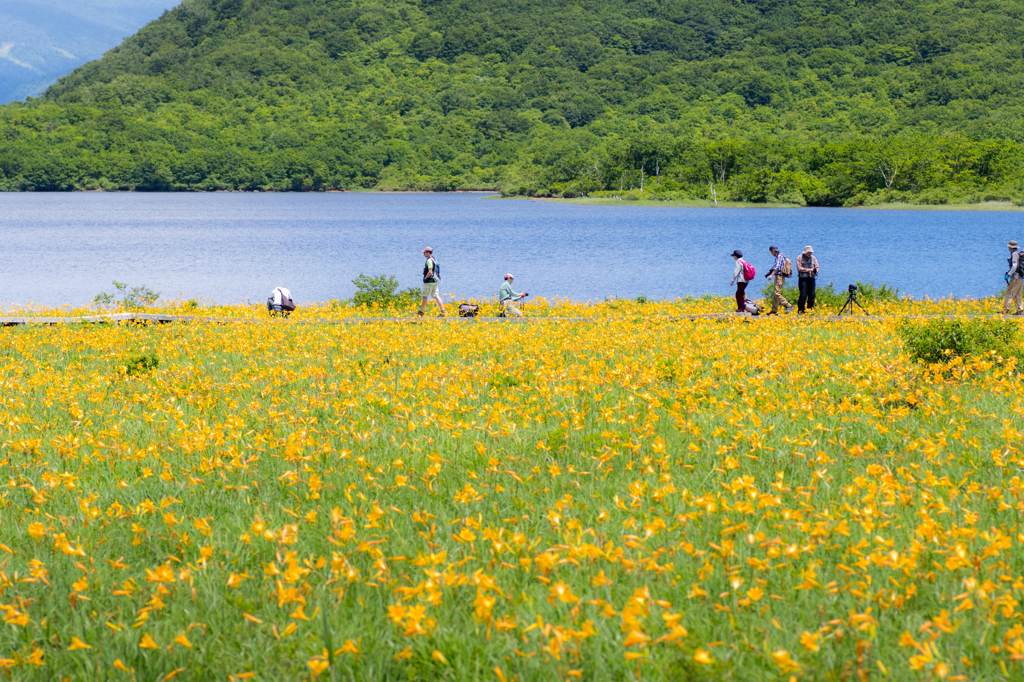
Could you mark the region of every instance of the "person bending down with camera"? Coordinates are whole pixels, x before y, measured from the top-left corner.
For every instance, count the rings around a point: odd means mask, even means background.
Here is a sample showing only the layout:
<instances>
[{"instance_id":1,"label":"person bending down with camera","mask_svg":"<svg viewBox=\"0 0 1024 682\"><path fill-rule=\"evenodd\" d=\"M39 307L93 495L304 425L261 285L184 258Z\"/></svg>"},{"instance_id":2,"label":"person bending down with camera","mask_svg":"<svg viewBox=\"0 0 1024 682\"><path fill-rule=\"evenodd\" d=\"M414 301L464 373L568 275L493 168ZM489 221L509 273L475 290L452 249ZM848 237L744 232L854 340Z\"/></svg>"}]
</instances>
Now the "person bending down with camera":
<instances>
[{"instance_id":1,"label":"person bending down with camera","mask_svg":"<svg viewBox=\"0 0 1024 682\"><path fill-rule=\"evenodd\" d=\"M814 309L815 300L816 278L819 272L819 265L814 255L813 249L809 244L797 259L796 265L798 273L798 279L799 295L797 308L798 314Z\"/></svg>"},{"instance_id":2,"label":"person bending down with camera","mask_svg":"<svg viewBox=\"0 0 1024 682\"><path fill-rule=\"evenodd\" d=\"M509 273L504 276L504 281L499 290L499 306L505 315L511 317L523 317L523 313L514 304L529 295L527 292L517 293L512 288L513 275Z\"/></svg>"},{"instance_id":3,"label":"person bending down with camera","mask_svg":"<svg viewBox=\"0 0 1024 682\"><path fill-rule=\"evenodd\" d=\"M284 287L276 287L268 298L267 303L268 310L272 316L280 315L283 317L288 317L290 313L296 309L290 290Z\"/></svg>"}]
</instances>

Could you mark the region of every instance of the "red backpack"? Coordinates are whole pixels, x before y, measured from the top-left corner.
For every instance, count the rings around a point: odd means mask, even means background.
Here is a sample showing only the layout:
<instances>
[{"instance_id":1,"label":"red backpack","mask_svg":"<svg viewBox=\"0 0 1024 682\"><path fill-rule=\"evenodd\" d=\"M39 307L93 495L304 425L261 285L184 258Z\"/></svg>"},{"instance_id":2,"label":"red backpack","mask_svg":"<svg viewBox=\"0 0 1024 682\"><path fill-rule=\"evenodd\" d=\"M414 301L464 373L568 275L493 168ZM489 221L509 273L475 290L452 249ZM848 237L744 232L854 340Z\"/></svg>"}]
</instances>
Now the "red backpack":
<instances>
[{"instance_id":1,"label":"red backpack","mask_svg":"<svg viewBox=\"0 0 1024 682\"><path fill-rule=\"evenodd\" d=\"M741 260L743 267L744 278L748 281L752 281L755 277L755 270L752 264L748 262Z\"/></svg>"}]
</instances>

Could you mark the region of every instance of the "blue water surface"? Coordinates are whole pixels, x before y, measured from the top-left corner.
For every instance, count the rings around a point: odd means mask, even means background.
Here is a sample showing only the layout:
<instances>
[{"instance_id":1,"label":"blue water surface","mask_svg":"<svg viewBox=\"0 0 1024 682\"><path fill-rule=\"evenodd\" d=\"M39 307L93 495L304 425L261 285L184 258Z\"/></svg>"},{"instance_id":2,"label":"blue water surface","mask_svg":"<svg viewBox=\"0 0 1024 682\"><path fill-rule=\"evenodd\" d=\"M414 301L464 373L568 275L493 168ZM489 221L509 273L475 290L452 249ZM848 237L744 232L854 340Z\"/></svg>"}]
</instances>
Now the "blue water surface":
<instances>
[{"instance_id":1,"label":"blue water surface","mask_svg":"<svg viewBox=\"0 0 1024 682\"><path fill-rule=\"evenodd\" d=\"M155 289L165 298L192 298L228 303L263 300L276 285L288 286L297 301L321 301L352 296L352 279L361 273L396 275L402 287L419 286L423 246L431 245L443 271L442 292L475 297L494 297L506 271L516 274L515 288L546 296L585 300L644 295L658 299L710 293L729 296L733 249L741 249L762 274L772 265L767 247L774 243L793 259L811 243L822 267L820 281L843 287L856 280L886 282L915 297L978 297L992 295L1002 288L1008 239L1024 239L1021 212L895 211L835 209L775 209L587 207L526 200L500 200L477 194L241 194L86 194L0 193L0 303L84 304L116 280Z\"/></svg>"}]
</instances>

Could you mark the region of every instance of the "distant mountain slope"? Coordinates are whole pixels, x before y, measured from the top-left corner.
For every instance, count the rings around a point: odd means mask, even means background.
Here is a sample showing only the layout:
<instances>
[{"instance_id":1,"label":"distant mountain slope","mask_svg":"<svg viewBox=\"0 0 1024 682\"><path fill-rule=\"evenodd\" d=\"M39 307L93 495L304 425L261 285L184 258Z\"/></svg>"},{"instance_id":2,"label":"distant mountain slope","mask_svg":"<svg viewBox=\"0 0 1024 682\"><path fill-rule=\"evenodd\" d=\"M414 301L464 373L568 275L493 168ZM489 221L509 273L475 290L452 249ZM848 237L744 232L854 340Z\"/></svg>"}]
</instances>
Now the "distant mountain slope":
<instances>
[{"instance_id":1,"label":"distant mountain slope","mask_svg":"<svg viewBox=\"0 0 1024 682\"><path fill-rule=\"evenodd\" d=\"M89 61L96 59L147 23L159 17L162 12L176 4L176 0L84 0L77 2L66 0L0 0L0 104L39 94L59 77Z\"/></svg>"},{"instance_id":2,"label":"distant mountain slope","mask_svg":"<svg viewBox=\"0 0 1024 682\"><path fill-rule=\"evenodd\" d=\"M361 0L187 0L98 60L83 66L51 87L42 100L0 108L0 186L12 189L132 188L149 189L501 188L512 193L568 195L639 188L682 196L706 196L712 183L721 197L837 204L901 197L937 202L964 197L1024 198L1021 166L1024 0Z\"/></svg>"}]
</instances>

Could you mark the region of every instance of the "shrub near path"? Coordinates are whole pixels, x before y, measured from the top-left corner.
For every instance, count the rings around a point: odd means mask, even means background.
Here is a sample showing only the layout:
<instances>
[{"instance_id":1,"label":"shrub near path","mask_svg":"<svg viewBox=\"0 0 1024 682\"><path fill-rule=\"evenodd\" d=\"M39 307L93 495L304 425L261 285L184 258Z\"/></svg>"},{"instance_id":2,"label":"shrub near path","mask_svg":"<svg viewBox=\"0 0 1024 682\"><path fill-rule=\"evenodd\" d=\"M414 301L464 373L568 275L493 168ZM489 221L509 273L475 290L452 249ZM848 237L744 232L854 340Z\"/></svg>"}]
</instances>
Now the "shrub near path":
<instances>
[{"instance_id":1,"label":"shrub near path","mask_svg":"<svg viewBox=\"0 0 1024 682\"><path fill-rule=\"evenodd\" d=\"M0 457L0 669L11 679L521 679L808 679L989 680L1018 678L1024 654L1021 447L1019 386L1015 363L989 354L926 367L903 356L894 322L726 324L609 319L598 324L289 326L284 324L6 328L0 355L0 420L6 425ZM148 371L127 373L130 358L160 358Z\"/></svg>"}]
</instances>

